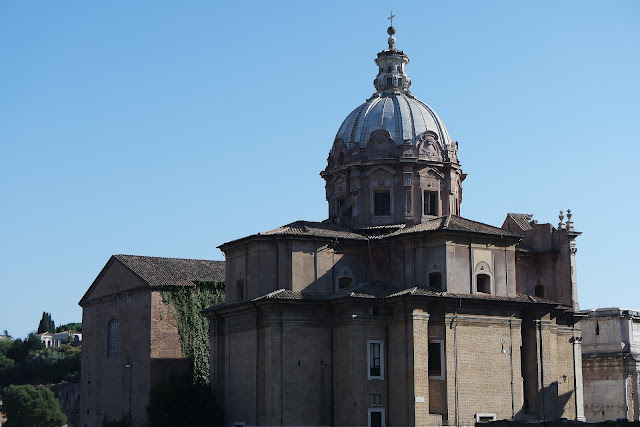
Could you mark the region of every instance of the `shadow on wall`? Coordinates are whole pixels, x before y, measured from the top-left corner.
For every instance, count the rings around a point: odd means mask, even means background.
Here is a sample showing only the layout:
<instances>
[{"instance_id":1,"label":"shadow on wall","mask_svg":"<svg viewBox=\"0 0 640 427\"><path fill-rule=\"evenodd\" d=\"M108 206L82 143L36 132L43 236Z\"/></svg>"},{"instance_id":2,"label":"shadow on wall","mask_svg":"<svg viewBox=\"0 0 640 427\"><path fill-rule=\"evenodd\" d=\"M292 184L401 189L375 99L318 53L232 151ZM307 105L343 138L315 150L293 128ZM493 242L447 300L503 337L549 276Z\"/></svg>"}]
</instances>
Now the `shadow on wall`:
<instances>
[{"instance_id":1,"label":"shadow on wall","mask_svg":"<svg viewBox=\"0 0 640 427\"><path fill-rule=\"evenodd\" d=\"M584 427L601 426L618 427L627 426L631 427L632 426L636 427L640 426L640 421L616 420L618 421L607 421L596 423L581 422L577 421L564 419L560 420L543 422L534 422L516 421L504 420L480 423L476 423L476 427L483 427L487 426L496 427L553 427L576 426Z\"/></svg>"},{"instance_id":2,"label":"shadow on wall","mask_svg":"<svg viewBox=\"0 0 640 427\"><path fill-rule=\"evenodd\" d=\"M516 420L501 420L488 422L476 423L476 427L483 427L487 426L496 427L553 427L576 426L586 427L597 426L607 426L611 427L626 426L631 426L640 427L640 421L631 421L626 420L608 421L596 423L591 423L561 418L564 406L573 404L574 395L573 391L563 394L558 394L558 382L554 382L538 392L538 398L542 405L536 413L536 408L531 408L527 411L519 411L516 415ZM550 421L525 421L534 417L543 412L546 413L548 418L557 418L556 420Z\"/></svg>"}]
</instances>

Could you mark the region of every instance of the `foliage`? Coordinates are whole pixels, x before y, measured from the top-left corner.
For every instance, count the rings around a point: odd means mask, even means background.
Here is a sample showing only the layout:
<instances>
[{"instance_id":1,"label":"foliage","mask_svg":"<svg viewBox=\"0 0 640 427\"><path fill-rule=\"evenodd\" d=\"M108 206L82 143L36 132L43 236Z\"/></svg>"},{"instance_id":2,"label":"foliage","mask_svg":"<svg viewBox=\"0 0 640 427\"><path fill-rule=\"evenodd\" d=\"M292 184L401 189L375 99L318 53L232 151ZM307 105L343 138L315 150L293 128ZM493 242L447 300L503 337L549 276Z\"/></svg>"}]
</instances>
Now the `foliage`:
<instances>
[{"instance_id":1,"label":"foliage","mask_svg":"<svg viewBox=\"0 0 640 427\"><path fill-rule=\"evenodd\" d=\"M195 383L193 377L189 373L179 376L173 374L163 382L152 388L149 397L149 403L147 407L148 426L159 427L183 427L215 426L222 425L223 417L213 398L211 388L207 385Z\"/></svg>"},{"instance_id":2,"label":"foliage","mask_svg":"<svg viewBox=\"0 0 640 427\"><path fill-rule=\"evenodd\" d=\"M7 350L6 357L13 359L17 363L22 363L26 358L28 354L35 351L44 349L45 345L37 335L31 333L24 340L20 339L13 340L10 347Z\"/></svg>"},{"instance_id":3,"label":"foliage","mask_svg":"<svg viewBox=\"0 0 640 427\"><path fill-rule=\"evenodd\" d=\"M45 312L44 311L37 330L37 334L40 334L46 332L55 332L55 329L56 330L54 321L53 321L50 313Z\"/></svg>"},{"instance_id":4,"label":"foliage","mask_svg":"<svg viewBox=\"0 0 640 427\"><path fill-rule=\"evenodd\" d=\"M5 427L61 427L66 423L67 418L62 412L59 404L50 390L42 386L35 387L30 385L11 385L4 388L2 392L2 411L8 420L2 425Z\"/></svg>"},{"instance_id":5,"label":"foliage","mask_svg":"<svg viewBox=\"0 0 640 427\"><path fill-rule=\"evenodd\" d=\"M46 384L57 383L65 381L70 382L78 382L80 374L81 350L70 346L63 346L58 349L52 348L34 353L28 356L24 363L24 368L25 372L32 383L41 383Z\"/></svg>"},{"instance_id":6,"label":"foliage","mask_svg":"<svg viewBox=\"0 0 640 427\"><path fill-rule=\"evenodd\" d=\"M78 332L82 332L82 323L72 322L73 323L69 323L61 325L55 328L55 332L59 332L68 331L68 330Z\"/></svg>"},{"instance_id":7,"label":"foliage","mask_svg":"<svg viewBox=\"0 0 640 427\"><path fill-rule=\"evenodd\" d=\"M176 320L176 324L180 337L183 356L191 360L193 365L193 378L194 384L209 384L209 378L210 341L208 320L199 313L204 309L224 302L224 282L199 282L193 287L183 287L162 293L163 302L168 304L173 315Z\"/></svg>"},{"instance_id":8,"label":"foliage","mask_svg":"<svg viewBox=\"0 0 640 427\"><path fill-rule=\"evenodd\" d=\"M120 419L113 420L107 415L103 418L102 427L133 427L134 425L133 419L130 413L123 413Z\"/></svg>"},{"instance_id":9,"label":"foliage","mask_svg":"<svg viewBox=\"0 0 640 427\"><path fill-rule=\"evenodd\" d=\"M13 345L13 340L0 340L0 354L6 356L7 354L8 349Z\"/></svg>"},{"instance_id":10,"label":"foliage","mask_svg":"<svg viewBox=\"0 0 640 427\"><path fill-rule=\"evenodd\" d=\"M59 348L50 348L32 352L26 356L22 362L14 361L15 360L7 357L3 364L3 356L0 354L0 387L9 384L44 384L57 383L65 381L72 382L78 382L80 374L81 349L64 345Z\"/></svg>"}]
</instances>

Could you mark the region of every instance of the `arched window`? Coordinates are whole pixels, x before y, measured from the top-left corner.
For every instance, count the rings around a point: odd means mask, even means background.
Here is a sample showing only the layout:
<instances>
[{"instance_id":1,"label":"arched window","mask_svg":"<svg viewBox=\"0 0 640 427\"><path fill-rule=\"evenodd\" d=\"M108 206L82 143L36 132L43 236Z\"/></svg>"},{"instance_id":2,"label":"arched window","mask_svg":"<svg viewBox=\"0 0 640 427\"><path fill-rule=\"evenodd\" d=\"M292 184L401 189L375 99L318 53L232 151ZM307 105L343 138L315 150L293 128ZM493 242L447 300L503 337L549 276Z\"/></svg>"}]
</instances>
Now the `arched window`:
<instances>
[{"instance_id":1,"label":"arched window","mask_svg":"<svg viewBox=\"0 0 640 427\"><path fill-rule=\"evenodd\" d=\"M544 286L541 284L539 284L535 286L535 296L538 297L543 298L545 297Z\"/></svg>"},{"instance_id":2,"label":"arched window","mask_svg":"<svg viewBox=\"0 0 640 427\"><path fill-rule=\"evenodd\" d=\"M118 356L118 333L119 323L117 319L113 319L108 322L107 350L107 358L113 358Z\"/></svg>"},{"instance_id":3,"label":"arched window","mask_svg":"<svg viewBox=\"0 0 640 427\"><path fill-rule=\"evenodd\" d=\"M476 291L479 293L490 293L490 276L486 274L478 274L476 278Z\"/></svg>"},{"instance_id":4,"label":"arched window","mask_svg":"<svg viewBox=\"0 0 640 427\"><path fill-rule=\"evenodd\" d=\"M244 286L244 281L241 279L237 281L236 288L236 301L241 301L245 299Z\"/></svg>"},{"instance_id":5,"label":"arched window","mask_svg":"<svg viewBox=\"0 0 640 427\"><path fill-rule=\"evenodd\" d=\"M442 282L441 273L439 272L431 272L429 275L429 287L436 289L442 289Z\"/></svg>"}]
</instances>

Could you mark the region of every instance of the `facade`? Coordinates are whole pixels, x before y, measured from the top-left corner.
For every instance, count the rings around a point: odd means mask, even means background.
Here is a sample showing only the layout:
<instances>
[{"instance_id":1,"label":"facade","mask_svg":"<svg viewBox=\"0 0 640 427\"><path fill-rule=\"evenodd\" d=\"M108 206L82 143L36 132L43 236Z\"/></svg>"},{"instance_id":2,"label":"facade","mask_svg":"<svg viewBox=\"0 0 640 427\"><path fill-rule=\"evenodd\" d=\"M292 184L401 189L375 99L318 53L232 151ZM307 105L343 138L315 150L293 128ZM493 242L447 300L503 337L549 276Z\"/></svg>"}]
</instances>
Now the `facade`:
<instances>
[{"instance_id":1,"label":"facade","mask_svg":"<svg viewBox=\"0 0 640 427\"><path fill-rule=\"evenodd\" d=\"M152 257L124 255L113 255L83 297L79 303L83 310L83 329L85 336L82 347L79 426L101 426L104 418L120 419L123 414L131 413L137 425L144 425L149 392L153 386L165 379L171 372L186 369L189 363L181 355L181 346L175 320L167 304L163 303L161 292L185 286L194 286L196 282L224 281L224 262L216 261Z\"/></svg>"},{"instance_id":2,"label":"facade","mask_svg":"<svg viewBox=\"0 0 640 427\"><path fill-rule=\"evenodd\" d=\"M395 425L468 425L476 420L507 419L534 420L583 419L581 352L576 277L576 233L569 210L566 224L562 213L557 227L532 221L531 215L508 214L501 228L460 217L464 173L458 158L458 143L453 141L439 116L409 91L411 81L406 72L409 57L395 46L395 28L389 27L388 47L376 56L375 93L345 118L332 144L325 170L321 172L329 206L328 219L322 222L300 221L220 245L226 259L226 303L203 312L211 321L212 388L225 411L225 425L263 426L306 425L376 426Z\"/></svg>"},{"instance_id":3,"label":"facade","mask_svg":"<svg viewBox=\"0 0 640 427\"><path fill-rule=\"evenodd\" d=\"M601 308L582 312L587 316L581 323L583 334L583 360L584 396L585 416L589 422L622 419L640 421L640 311L621 308Z\"/></svg>"}]
</instances>

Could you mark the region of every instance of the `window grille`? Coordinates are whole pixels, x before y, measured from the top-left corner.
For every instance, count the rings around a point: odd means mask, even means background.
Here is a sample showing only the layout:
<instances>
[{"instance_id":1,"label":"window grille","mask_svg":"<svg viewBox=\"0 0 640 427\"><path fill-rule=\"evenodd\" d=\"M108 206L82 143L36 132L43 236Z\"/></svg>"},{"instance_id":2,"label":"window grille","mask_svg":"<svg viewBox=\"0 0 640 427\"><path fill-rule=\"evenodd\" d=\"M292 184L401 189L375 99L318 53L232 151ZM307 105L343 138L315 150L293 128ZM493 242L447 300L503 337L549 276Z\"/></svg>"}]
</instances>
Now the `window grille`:
<instances>
[{"instance_id":1,"label":"window grille","mask_svg":"<svg viewBox=\"0 0 640 427\"><path fill-rule=\"evenodd\" d=\"M107 352L107 357L109 358L118 357L118 331L119 323L117 319L113 319L108 323Z\"/></svg>"}]
</instances>

